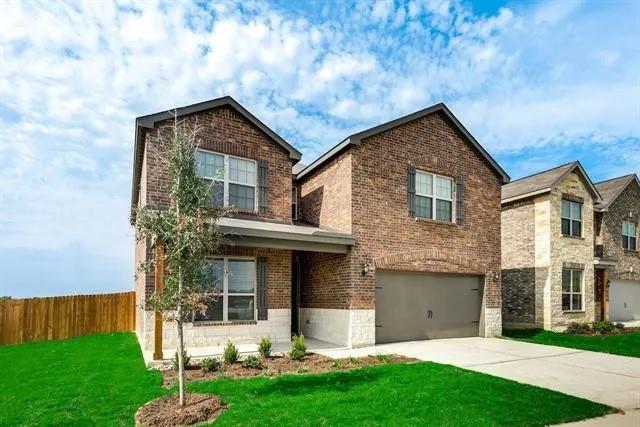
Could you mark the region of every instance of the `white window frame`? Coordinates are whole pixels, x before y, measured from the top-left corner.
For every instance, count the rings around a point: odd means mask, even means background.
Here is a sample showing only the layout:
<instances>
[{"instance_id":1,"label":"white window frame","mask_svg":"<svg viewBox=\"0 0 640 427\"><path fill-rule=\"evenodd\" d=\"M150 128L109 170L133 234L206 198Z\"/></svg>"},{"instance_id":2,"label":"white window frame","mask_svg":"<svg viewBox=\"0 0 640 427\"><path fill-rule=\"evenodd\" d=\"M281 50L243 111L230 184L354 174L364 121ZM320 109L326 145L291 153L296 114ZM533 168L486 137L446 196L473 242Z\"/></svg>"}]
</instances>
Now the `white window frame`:
<instances>
[{"instance_id":1,"label":"white window frame","mask_svg":"<svg viewBox=\"0 0 640 427\"><path fill-rule=\"evenodd\" d=\"M583 215L584 205L583 203L570 200L566 199L562 199L561 202L561 233L563 236L576 237L583 237ZM562 230L562 219L566 219L569 220L569 234L564 234ZM573 209L572 205L580 205L580 219L573 218ZM580 221L580 234L576 235L573 234L573 221ZM562 204L567 203L569 204L569 217L563 216L562 209Z\"/></svg>"},{"instance_id":2,"label":"white window frame","mask_svg":"<svg viewBox=\"0 0 640 427\"><path fill-rule=\"evenodd\" d=\"M562 288L562 282L561 285L561 298L565 295L569 295L569 309L565 310L563 306L562 308L563 312L585 312L584 303L584 271L580 269L570 268L562 268L561 282L564 275L564 271L570 271L569 286L569 292L565 292ZM578 295L578 293L573 290L573 275L575 272L579 272L581 276L580 279L580 297L581 305L580 309L573 309L573 295ZM562 299L561 304L562 306Z\"/></svg>"},{"instance_id":3,"label":"white window frame","mask_svg":"<svg viewBox=\"0 0 640 427\"><path fill-rule=\"evenodd\" d=\"M627 237L628 238L626 247L624 244L624 238L623 241L623 249L628 250L636 250L638 249L637 238L637 224L633 222L624 220L622 223L621 228L621 233L623 237ZM625 224L629 224L629 228L633 227L634 230L632 234L625 234L624 228ZM630 242L631 244L631 238L635 238L635 247L631 248Z\"/></svg>"},{"instance_id":4,"label":"white window frame","mask_svg":"<svg viewBox=\"0 0 640 427\"><path fill-rule=\"evenodd\" d=\"M298 218L298 192L297 187L293 186L292 189L292 205L296 207L293 209L293 213L292 220L297 220Z\"/></svg>"},{"instance_id":5,"label":"white window frame","mask_svg":"<svg viewBox=\"0 0 640 427\"><path fill-rule=\"evenodd\" d=\"M251 257L234 256L232 257L212 257L207 259L208 263L221 260L223 261L223 285L218 295L219 298L222 298L223 304L223 320L211 320L205 319L196 321L200 322L247 322L256 321L257 317L257 258ZM229 261L235 261L238 260L244 260L253 261L254 265L254 281L253 285L254 291L253 293L229 293L229 268L228 270ZM233 320L228 320L228 303L230 294L232 296L252 296L254 299L253 319Z\"/></svg>"},{"instance_id":6,"label":"white window frame","mask_svg":"<svg viewBox=\"0 0 640 427\"><path fill-rule=\"evenodd\" d=\"M224 172L223 177L217 177L199 176L204 179L212 181L223 181L223 207L229 207L229 184L233 184L245 186L252 186L245 183L234 181L229 180L229 159L232 158L244 161L248 161L254 163L254 180L253 184L254 192L254 206L253 211L258 212L258 184L257 180L258 176L258 166L256 160L221 153L209 150L199 148L195 151L223 156L223 164Z\"/></svg>"},{"instance_id":7,"label":"white window frame","mask_svg":"<svg viewBox=\"0 0 640 427\"><path fill-rule=\"evenodd\" d=\"M456 214L455 211L455 190L454 179L450 177L420 170L416 170L416 182L415 189L416 187L415 195L418 196L432 199L432 214L431 218L423 217L417 215L417 208L415 211L416 218L430 219L445 222L455 223ZM439 220L437 219L437 200L441 200L451 202L451 221ZM442 178L448 180L451 184L451 199L436 196L436 187L437 178ZM417 177L418 174L428 175L432 177L431 195L418 192Z\"/></svg>"}]
</instances>

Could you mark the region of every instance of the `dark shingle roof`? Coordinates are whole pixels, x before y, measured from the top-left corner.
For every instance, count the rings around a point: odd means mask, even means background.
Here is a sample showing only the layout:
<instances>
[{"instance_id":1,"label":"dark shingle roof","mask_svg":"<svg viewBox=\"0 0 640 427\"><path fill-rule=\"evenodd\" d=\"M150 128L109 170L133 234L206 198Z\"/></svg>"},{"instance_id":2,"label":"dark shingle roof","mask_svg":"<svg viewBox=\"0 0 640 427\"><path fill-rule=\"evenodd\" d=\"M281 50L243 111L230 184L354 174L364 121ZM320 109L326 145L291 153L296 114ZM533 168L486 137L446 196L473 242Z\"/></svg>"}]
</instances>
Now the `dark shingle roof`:
<instances>
[{"instance_id":1,"label":"dark shingle roof","mask_svg":"<svg viewBox=\"0 0 640 427\"><path fill-rule=\"evenodd\" d=\"M577 169L581 174L590 188L596 201L600 201L600 196L582 167L579 161L575 161L554 168L531 175L511 182L502 186L502 203L506 203L549 192L556 185L568 174Z\"/></svg>"},{"instance_id":2,"label":"dark shingle roof","mask_svg":"<svg viewBox=\"0 0 640 427\"><path fill-rule=\"evenodd\" d=\"M602 197L602 203L598 204L598 209L605 209L610 206L612 202L616 199L629 184L635 180L640 185L638 178L635 174L631 174L596 183L595 186Z\"/></svg>"}]
</instances>

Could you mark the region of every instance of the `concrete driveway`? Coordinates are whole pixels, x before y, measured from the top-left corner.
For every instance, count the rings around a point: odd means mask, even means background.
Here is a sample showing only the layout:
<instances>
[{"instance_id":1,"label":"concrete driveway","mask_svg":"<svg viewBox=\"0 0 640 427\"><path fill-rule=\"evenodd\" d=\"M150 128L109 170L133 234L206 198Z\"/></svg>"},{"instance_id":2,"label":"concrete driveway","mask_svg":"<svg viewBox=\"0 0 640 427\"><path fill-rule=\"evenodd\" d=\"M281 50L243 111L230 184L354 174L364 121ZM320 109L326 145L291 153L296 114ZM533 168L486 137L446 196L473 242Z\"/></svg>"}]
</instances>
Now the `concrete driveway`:
<instances>
[{"instance_id":1,"label":"concrete driveway","mask_svg":"<svg viewBox=\"0 0 640 427\"><path fill-rule=\"evenodd\" d=\"M355 349L335 349L316 351L333 358L340 358L380 353L393 353L428 361L451 365L558 391L625 410L640 409L640 359L559 347L527 343L503 339L489 338L461 338L453 339L421 341L387 344Z\"/></svg>"}]
</instances>

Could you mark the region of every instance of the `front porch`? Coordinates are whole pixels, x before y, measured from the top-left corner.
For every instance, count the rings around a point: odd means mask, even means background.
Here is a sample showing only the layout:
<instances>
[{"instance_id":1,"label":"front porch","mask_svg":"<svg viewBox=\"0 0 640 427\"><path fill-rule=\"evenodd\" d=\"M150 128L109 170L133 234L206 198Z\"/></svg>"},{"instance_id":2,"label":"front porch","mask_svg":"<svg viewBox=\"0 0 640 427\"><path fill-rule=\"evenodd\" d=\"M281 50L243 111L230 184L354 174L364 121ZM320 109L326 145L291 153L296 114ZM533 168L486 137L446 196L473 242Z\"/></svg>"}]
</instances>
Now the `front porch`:
<instances>
[{"instance_id":1,"label":"front porch","mask_svg":"<svg viewBox=\"0 0 640 427\"><path fill-rule=\"evenodd\" d=\"M197 358L221 355L228 340L237 345L241 353L255 353L262 338L270 338L277 353L287 351L292 334L304 332L299 315L301 276L299 255L305 253L330 254L341 258L355 242L352 236L306 225L280 223L236 218L222 218L218 224L226 244L212 258L212 267L220 276L219 283L223 284L219 298L212 302L206 313L194 315L193 321L184 323L184 343L191 356ZM145 311L139 316L142 324L138 331L138 336L146 363L162 363L173 358L177 344L177 330L175 322L162 321L161 313ZM329 340L319 340L305 334L310 350L340 347ZM154 276L155 292L161 292L163 288L163 268L161 264L156 269Z\"/></svg>"}]
</instances>

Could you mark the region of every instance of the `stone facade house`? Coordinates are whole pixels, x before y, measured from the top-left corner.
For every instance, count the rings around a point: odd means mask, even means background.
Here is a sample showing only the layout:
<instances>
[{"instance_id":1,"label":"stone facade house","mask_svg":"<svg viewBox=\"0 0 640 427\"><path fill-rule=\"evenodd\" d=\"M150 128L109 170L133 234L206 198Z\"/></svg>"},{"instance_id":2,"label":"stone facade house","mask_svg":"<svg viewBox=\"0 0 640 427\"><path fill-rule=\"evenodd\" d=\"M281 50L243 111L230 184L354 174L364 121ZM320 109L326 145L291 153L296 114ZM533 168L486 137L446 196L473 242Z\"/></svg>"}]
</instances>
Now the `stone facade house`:
<instances>
[{"instance_id":1,"label":"stone facade house","mask_svg":"<svg viewBox=\"0 0 640 427\"><path fill-rule=\"evenodd\" d=\"M595 206L595 246L596 290L595 298L596 304L596 319L607 319L618 321L640 320L640 254L638 245L640 214L640 182L635 173L594 184L602 196L603 202Z\"/></svg>"},{"instance_id":2,"label":"stone facade house","mask_svg":"<svg viewBox=\"0 0 640 427\"><path fill-rule=\"evenodd\" d=\"M301 333L310 338L353 347L383 342L443 337L500 335L501 331L501 188L510 178L442 103L348 137L309 165L300 164L300 153L229 96L175 110L178 116L201 126L198 172L212 183L212 203L236 209L218 223L227 243L210 260L211 269L220 279L222 297L185 327L186 346L218 347L230 340L240 344L255 344L266 335L276 342L288 342L292 334ZM158 167L157 151L162 149L162 135L170 130L173 112L163 112L137 118L131 206L167 204L167 194L162 191L163 174ZM137 334L143 350L158 352L159 340L164 348L175 348L177 334L170 324L163 324L155 314L140 307L137 316ZM135 287L140 304L156 289L159 274L151 273L137 277ZM134 250L137 263L155 255L153 242L140 242Z\"/></svg>"},{"instance_id":3,"label":"stone facade house","mask_svg":"<svg viewBox=\"0 0 640 427\"><path fill-rule=\"evenodd\" d=\"M514 181L505 185L502 190L502 269L503 321L506 328L539 327L550 330L563 330L571 321L590 322L595 319L594 248L594 210L596 205L602 202L602 197L578 161L567 164Z\"/></svg>"}]
</instances>

